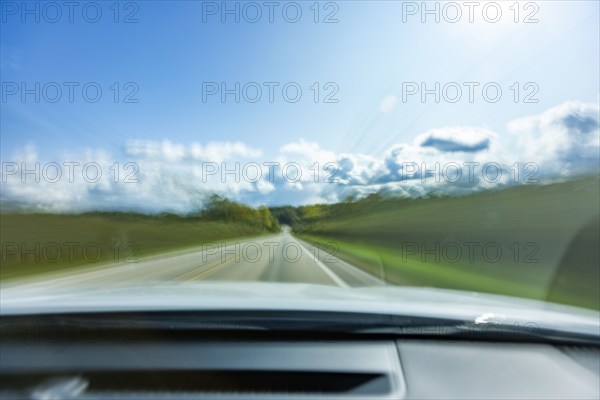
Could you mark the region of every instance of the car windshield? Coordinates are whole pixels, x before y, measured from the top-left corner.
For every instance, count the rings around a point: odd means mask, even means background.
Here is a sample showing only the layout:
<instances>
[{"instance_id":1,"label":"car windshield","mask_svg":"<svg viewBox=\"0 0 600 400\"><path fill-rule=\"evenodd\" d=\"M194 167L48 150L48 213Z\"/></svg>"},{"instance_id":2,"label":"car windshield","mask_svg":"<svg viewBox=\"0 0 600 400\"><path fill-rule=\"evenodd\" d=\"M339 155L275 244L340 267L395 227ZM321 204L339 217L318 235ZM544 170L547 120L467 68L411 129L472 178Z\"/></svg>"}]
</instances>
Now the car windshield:
<instances>
[{"instance_id":1,"label":"car windshield","mask_svg":"<svg viewBox=\"0 0 600 400\"><path fill-rule=\"evenodd\" d=\"M372 302L407 313L433 315L455 315L466 303L479 308L477 322L510 318L496 314L496 305L560 310L566 321L575 312L594 313L600 310L599 233L600 74L599 3L595 1L427 1L122 1L1 1L1 223L0 285L4 312L17 303L33 314L53 305L59 310L85 307L175 309L179 307L241 309L301 307L366 312Z\"/></svg>"}]
</instances>

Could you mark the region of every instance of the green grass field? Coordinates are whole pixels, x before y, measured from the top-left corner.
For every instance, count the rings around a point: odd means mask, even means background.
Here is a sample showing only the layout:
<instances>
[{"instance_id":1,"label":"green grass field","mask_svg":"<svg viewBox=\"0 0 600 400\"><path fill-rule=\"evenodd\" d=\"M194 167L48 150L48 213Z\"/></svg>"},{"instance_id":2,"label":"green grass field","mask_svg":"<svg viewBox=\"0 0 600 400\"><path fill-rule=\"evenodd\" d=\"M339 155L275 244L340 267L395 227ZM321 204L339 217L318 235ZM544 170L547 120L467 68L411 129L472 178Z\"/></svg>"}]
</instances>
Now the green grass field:
<instances>
[{"instance_id":1,"label":"green grass field","mask_svg":"<svg viewBox=\"0 0 600 400\"><path fill-rule=\"evenodd\" d=\"M100 213L96 214L67 215L45 214L0 214L0 232L2 239L0 280L72 268L82 268L104 262L125 262L145 256L222 240L265 234L267 230L255 224L250 224L220 221L208 221L197 218L185 218L172 215L160 216L151 216L139 214L115 213L109 214Z\"/></svg>"},{"instance_id":2,"label":"green grass field","mask_svg":"<svg viewBox=\"0 0 600 400\"><path fill-rule=\"evenodd\" d=\"M333 241L338 248L336 255L395 284L438 287L486 292L552 301L600 310L599 204L600 188L598 178L586 178L578 180L548 185L531 185L461 197L408 200L402 199L377 199L338 205L324 210L317 218L304 220L294 228L297 234L306 239L324 245Z\"/></svg>"}]
</instances>

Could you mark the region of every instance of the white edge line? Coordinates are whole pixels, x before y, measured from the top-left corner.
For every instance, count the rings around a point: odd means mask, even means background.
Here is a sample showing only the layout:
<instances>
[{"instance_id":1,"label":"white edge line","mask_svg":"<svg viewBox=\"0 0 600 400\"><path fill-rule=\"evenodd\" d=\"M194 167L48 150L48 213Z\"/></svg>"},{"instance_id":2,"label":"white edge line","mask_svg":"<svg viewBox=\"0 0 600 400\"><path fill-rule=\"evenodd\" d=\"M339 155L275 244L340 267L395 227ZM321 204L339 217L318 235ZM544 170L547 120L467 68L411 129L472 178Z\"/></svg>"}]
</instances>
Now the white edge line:
<instances>
[{"instance_id":1,"label":"white edge line","mask_svg":"<svg viewBox=\"0 0 600 400\"><path fill-rule=\"evenodd\" d=\"M352 264L338 257L332 253L327 253L332 257L333 257L339 261L341 266L343 266L346 268L351 269L353 273L356 273L368 279L373 280L385 286L386 282L378 276L371 274ZM302 240L297 238L296 238L297 242ZM306 241L302 241L304 243L310 245ZM316 247L314 244L312 247Z\"/></svg>"},{"instance_id":2,"label":"white edge line","mask_svg":"<svg viewBox=\"0 0 600 400\"><path fill-rule=\"evenodd\" d=\"M309 250L299 241L294 238L295 242L299 244L302 250L309 254L310 257L314 257L314 261L334 282L340 286L346 288L351 287L325 265L315 256L311 254Z\"/></svg>"}]
</instances>

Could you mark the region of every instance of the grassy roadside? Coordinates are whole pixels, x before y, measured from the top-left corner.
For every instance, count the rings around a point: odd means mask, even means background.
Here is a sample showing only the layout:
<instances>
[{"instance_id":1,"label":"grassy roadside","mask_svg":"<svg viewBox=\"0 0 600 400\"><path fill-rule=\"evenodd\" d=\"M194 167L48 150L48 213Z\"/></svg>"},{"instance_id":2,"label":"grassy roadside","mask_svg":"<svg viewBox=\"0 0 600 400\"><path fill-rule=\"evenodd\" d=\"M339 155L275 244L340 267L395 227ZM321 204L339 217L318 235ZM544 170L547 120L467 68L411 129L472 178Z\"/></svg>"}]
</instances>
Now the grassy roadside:
<instances>
[{"instance_id":1,"label":"grassy roadside","mask_svg":"<svg viewBox=\"0 0 600 400\"><path fill-rule=\"evenodd\" d=\"M23 277L31 275L75 268L92 267L104 262L121 263L130 262L145 256L196 246L206 243L267 234L269 230L256 224L204 220L200 218L186 218L173 215L154 216L126 213L100 213L96 214L67 215L45 214L0 214L0 233L2 244L0 251L0 280Z\"/></svg>"},{"instance_id":2,"label":"grassy roadside","mask_svg":"<svg viewBox=\"0 0 600 400\"><path fill-rule=\"evenodd\" d=\"M299 235L299 237L315 245L319 245L319 249L330 252L329 253L393 284L407 286L420 286L439 287L462 290L470 290L544 300L546 291L535 285L512 280L507 277L479 273L476 268L470 268L465 265L455 265L451 266L433 262L422 262L419 257L413 255L405 256L399 251L385 247L309 235ZM500 266L499 271L504 270Z\"/></svg>"},{"instance_id":3,"label":"grassy roadside","mask_svg":"<svg viewBox=\"0 0 600 400\"><path fill-rule=\"evenodd\" d=\"M332 250L331 241L337 246L337 256L373 274L384 277L388 282L400 285L425 286L484 292L551 301L600 310L599 212L600 188L598 178L587 178L549 185L526 186L456 198L437 198L413 200L393 199L372 199L309 210L319 218L304 218L294 228L295 234L304 239L321 245L323 250ZM480 251L489 243L501 250L502 255L492 261ZM478 247L472 260L466 255L468 243L476 243ZM462 256L456 259L453 252L457 244L462 250Z\"/></svg>"}]
</instances>

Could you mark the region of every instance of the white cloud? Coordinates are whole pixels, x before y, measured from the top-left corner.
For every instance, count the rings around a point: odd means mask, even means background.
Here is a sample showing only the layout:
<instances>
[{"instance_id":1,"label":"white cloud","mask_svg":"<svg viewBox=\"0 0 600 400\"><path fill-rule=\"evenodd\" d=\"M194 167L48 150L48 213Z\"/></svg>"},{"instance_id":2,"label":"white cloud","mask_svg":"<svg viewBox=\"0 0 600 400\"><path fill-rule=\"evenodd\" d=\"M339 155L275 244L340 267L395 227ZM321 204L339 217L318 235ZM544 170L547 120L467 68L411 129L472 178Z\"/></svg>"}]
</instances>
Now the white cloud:
<instances>
[{"instance_id":1,"label":"white cloud","mask_svg":"<svg viewBox=\"0 0 600 400\"><path fill-rule=\"evenodd\" d=\"M274 191L275 187L272 183L265 180L260 180L256 183L256 187L258 191L261 195L266 195Z\"/></svg>"},{"instance_id":2,"label":"white cloud","mask_svg":"<svg viewBox=\"0 0 600 400\"><path fill-rule=\"evenodd\" d=\"M223 177L221 164L234 157L260 155L258 151L239 143L210 143L202 148L207 160L197 160L192 153L194 147L165 140L161 142L145 141L127 141L124 155L116 157L101 150L86 150L73 153L64 153L58 160L40 161L35 147L30 144L14 153L11 163L17 169L13 172L3 170L2 182L2 201L4 205L20 204L40 211L61 212L101 210L114 210L167 211L182 213L198 210L211 193L220 193L239 200L247 193L260 193L264 195L275 189L268 183L254 183L236 176ZM61 172L61 179L54 179L55 164ZM23 175L23 168L37 170L35 174ZM210 168L216 167L220 173L209 174Z\"/></svg>"},{"instance_id":3,"label":"white cloud","mask_svg":"<svg viewBox=\"0 0 600 400\"><path fill-rule=\"evenodd\" d=\"M29 170L39 161L42 179L36 182L30 174L23 184L21 173L13 173L3 168L1 199L4 204L18 204L37 209L56 212L127 209L146 211L169 211L183 213L200 209L208 195L215 192L251 204L302 204L339 201L349 196L362 196L376 192L405 197L418 197L436 194L461 194L522 183L513 179L514 163L533 163L538 169L536 179L569 177L588 172L598 172L600 146L599 105L567 102L540 114L517 119L507 124L507 132L501 135L480 127L449 127L430 130L419 135L411 142L392 145L380 158L368 155L336 153L322 148L318 143L301 139L282 146L274 159L265 158L260 150L240 142L180 143L157 141L131 140L126 143L123 154L115 156L98 149L63 154L60 160L52 160L62 166L63 179L50 183L52 168L46 169L34 144L29 144L15 152L11 166L19 169L23 161ZM92 167L84 177L81 170L86 163L97 163L103 174L96 182ZM73 181L67 179L68 168L64 164L69 161L78 162ZM256 167L249 172L243 168L253 162L260 170L260 179L255 180ZM125 178L137 168L137 182L126 183ZM303 172L296 183L296 166ZM266 162L280 163L274 168L267 166Z\"/></svg>"},{"instance_id":4,"label":"white cloud","mask_svg":"<svg viewBox=\"0 0 600 400\"><path fill-rule=\"evenodd\" d=\"M388 95L380 102L379 109L382 113L386 113L392 111L396 107L398 100L397 96L393 95Z\"/></svg>"},{"instance_id":5,"label":"white cloud","mask_svg":"<svg viewBox=\"0 0 600 400\"><path fill-rule=\"evenodd\" d=\"M518 149L525 159L540 164L544 169L545 173L566 176L592 169L597 171L600 148L600 122L598 105L576 102L567 102L550 109L541 114L520 118L507 123L507 130L517 137Z\"/></svg>"},{"instance_id":6,"label":"white cloud","mask_svg":"<svg viewBox=\"0 0 600 400\"><path fill-rule=\"evenodd\" d=\"M212 142L205 145L195 142L188 146L183 144L179 144L166 140L160 142L156 141L140 140L131 140L126 143L125 151L128 155L156 159L161 158L174 161L179 161L187 158L201 161L218 163L239 158L246 158L259 157L262 152L258 149L252 148L240 142Z\"/></svg>"},{"instance_id":7,"label":"white cloud","mask_svg":"<svg viewBox=\"0 0 600 400\"><path fill-rule=\"evenodd\" d=\"M260 157L262 153L259 149L251 148L240 142L212 142L204 146L198 143L191 144L190 154L193 159L198 160L216 162L221 162L239 158L255 158Z\"/></svg>"}]
</instances>

